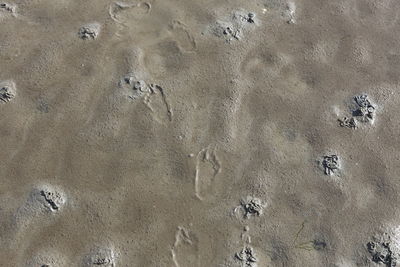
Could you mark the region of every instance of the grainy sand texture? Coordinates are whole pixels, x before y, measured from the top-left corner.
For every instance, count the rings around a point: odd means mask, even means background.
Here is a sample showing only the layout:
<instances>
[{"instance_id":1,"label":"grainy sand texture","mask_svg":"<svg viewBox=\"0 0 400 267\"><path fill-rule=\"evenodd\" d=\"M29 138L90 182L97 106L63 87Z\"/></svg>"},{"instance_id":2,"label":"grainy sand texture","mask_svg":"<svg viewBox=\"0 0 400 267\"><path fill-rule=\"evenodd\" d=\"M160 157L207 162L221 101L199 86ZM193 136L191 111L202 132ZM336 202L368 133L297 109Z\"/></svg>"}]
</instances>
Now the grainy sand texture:
<instances>
[{"instance_id":1,"label":"grainy sand texture","mask_svg":"<svg viewBox=\"0 0 400 267\"><path fill-rule=\"evenodd\" d=\"M131 267L340 267L400 266L400 0L394 0L122 0L9 0L0 4L0 267L78 267L82 266Z\"/></svg>"}]
</instances>

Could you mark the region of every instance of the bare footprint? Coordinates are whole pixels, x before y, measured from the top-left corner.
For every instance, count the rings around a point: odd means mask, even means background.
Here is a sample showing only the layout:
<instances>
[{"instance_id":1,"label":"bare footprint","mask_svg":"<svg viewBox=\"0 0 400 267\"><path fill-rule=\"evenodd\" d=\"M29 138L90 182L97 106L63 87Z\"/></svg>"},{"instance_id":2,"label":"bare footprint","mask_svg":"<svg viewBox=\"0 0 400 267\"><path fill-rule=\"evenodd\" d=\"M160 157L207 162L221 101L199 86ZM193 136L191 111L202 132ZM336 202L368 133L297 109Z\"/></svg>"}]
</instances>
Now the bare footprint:
<instances>
[{"instance_id":1,"label":"bare footprint","mask_svg":"<svg viewBox=\"0 0 400 267\"><path fill-rule=\"evenodd\" d=\"M180 49L184 52L191 52L195 50L196 50L196 43L195 39L186 25L179 21L175 20L170 25L170 29L169 29L171 36L171 38L177 42Z\"/></svg>"},{"instance_id":2,"label":"bare footprint","mask_svg":"<svg viewBox=\"0 0 400 267\"><path fill-rule=\"evenodd\" d=\"M197 238L195 237L193 233L189 232L186 228L179 226L177 231L175 235L175 241L173 246L171 250L172 258L175 267L199 266L198 242Z\"/></svg>"},{"instance_id":3,"label":"bare footprint","mask_svg":"<svg viewBox=\"0 0 400 267\"><path fill-rule=\"evenodd\" d=\"M198 199L203 200L204 197L212 193L212 188L215 178L221 171L221 164L216 154L216 148L213 149L207 148L202 149L197 155L196 159L195 182L195 194Z\"/></svg>"},{"instance_id":4,"label":"bare footprint","mask_svg":"<svg viewBox=\"0 0 400 267\"><path fill-rule=\"evenodd\" d=\"M30 231L32 226L39 227L45 227L55 222L59 215L68 203L66 194L60 187L47 184L39 184L32 189L26 201L14 211L13 211L9 221L10 225L9 226L10 229L7 236L7 240L10 247L17 246L21 240L27 240L30 236ZM5 227L9 227L6 224Z\"/></svg>"},{"instance_id":5,"label":"bare footprint","mask_svg":"<svg viewBox=\"0 0 400 267\"><path fill-rule=\"evenodd\" d=\"M115 22L123 24L130 20L137 20L150 13L151 8L151 4L147 2L140 2L138 3L130 1L118 1L111 3L109 9L109 14L110 16Z\"/></svg>"},{"instance_id":6,"label":"bare footprint","mask_svg":"<svg viewBox=\"0 0 400 267\"><path fill-rule=\"evenodd\" d=\"M150 83L146 80L147 75L140 74L140 72L131 72L122 77L119 83L119 88L122 94L133 101L142 101L149 109L153 113L153 117L160 123L167 121L172 121L173 113L172 109L167 99L166 93L163 87L156 84Z\"/></svg>"},{"instance_id":7,"label":"bare footprint","mask_svg":"<svg viewBox=\"0 0 400 267\"><path fill-rule=\"evenodd\" d=\"M139 73L141 72L132 72L125 75L121 79L118 85L119 85L120 88L122 93L130 99L134 100L138 99L142 99L149 95L151 92L150 85L144 80L144 76Z\"/></svg>"},{"instance_id":8,"label":"bare footprint","mask_svg":"<svg viewBox=\"0 0 400 267\"><path fill-rule=\"evenodd\" d=\"M155 84L151 84L150 87L151 93L150 93L145 101L145 103L149 108L153 114L155 119L159 122L161 123L167 121L172 121L173 116L173 112L171 107L167 99L165 91L161 86Z\"/></svg>"},{"instance_id":9,"label":"bare footprint","mask_svg":"<svg viewBox=\"0 0 400 267\"><path fill-rule=\"evenodd\" d=\"M46 215L49 213L57 213L61 211L64 207L67 201L67 198L65 194L59 187L46 184L43 184L36 187L32 190L26 203L18 210L17 215L17 219L21 219L23 221L31 217L39 215L39 214Z\"/></svg>"}]
</instances>

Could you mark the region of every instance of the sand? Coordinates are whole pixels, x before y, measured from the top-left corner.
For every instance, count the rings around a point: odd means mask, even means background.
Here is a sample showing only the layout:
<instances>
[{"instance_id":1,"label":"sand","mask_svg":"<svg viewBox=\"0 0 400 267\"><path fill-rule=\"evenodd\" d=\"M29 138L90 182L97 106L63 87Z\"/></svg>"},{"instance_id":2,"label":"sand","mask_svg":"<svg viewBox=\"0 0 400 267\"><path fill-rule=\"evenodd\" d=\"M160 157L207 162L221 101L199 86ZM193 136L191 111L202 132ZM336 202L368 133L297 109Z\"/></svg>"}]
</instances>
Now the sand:
<instances>
[{"instance_id":1,"label":"sand","mask_svg":"<svg viewBox=\"0 0 400 267\"><path fill-rule=\"evenodd\" d=\"M0 3L0 253L0 266L33 266L226 267L303 266L312 267L393 266L400 265L399 175L400 167L400 109L400 1L394 0L277 0L221 1L211 0L87 1L12 0Z\"/></svg>"}]
</instances>

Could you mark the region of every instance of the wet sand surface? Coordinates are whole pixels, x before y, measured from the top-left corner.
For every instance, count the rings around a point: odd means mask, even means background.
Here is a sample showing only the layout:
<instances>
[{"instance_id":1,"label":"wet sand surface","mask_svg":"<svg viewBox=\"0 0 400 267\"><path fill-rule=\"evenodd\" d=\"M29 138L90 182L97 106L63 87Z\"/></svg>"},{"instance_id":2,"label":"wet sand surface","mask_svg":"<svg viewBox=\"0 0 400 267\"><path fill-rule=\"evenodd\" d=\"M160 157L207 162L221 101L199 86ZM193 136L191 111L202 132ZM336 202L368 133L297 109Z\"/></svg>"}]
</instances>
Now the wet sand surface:
<instances>
[{"instance_id":1,"label":"wet sand surface","mask_svg":"<svg viewBox=\"0 0 400 267\"><path fill-rule=\"evenodd\" d=\"M0 3L0 266L58 266L201 267L325 266L334 267L369 266L395 266L400 263L400 216L399 212L400 128L400 2L396 0L299 0L288 2L281 0L212 0L190 1L177 0L123 1L12 0Z\"/></svg>"}]
</instances>

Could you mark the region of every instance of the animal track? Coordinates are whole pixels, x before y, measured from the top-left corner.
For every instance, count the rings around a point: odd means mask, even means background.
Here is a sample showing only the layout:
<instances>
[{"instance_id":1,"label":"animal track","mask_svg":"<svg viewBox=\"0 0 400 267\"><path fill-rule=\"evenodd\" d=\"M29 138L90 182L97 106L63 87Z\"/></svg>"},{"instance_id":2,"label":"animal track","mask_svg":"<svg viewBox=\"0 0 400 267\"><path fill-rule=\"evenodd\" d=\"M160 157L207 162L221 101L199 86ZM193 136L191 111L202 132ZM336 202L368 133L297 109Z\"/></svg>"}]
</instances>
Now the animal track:
<instances>
[{"instance_id":1,"label":"animal track","mask_svg":"<svg viewBox=\"0 0 400 267\"><path fill-rule=\"evenodd\" d=\"M38 101L37 108L40 112L47 113L49 112L50 108L50 107L47 101L41 98Z\"/></svg>"},{"instance_id":2,"label":"animal track","mask_svg":"<svg viewBox=\"0 0 400 267\"><path fill-rule=\"evenodd\" d=\"M296 23L295 16L296 10L296 6L294 2L290 2L286 5L286 9L283 15L285 18L287 22L287 23L291 24L295 24Z\"/></svg>"},{"instance_id":3,"label":"animal track","mask_svg":"<svg viewBox=\"0 0 400 267\"><path fill-rule=\"evenodd\" d=\"M81 27L78 32L78 35L81 39L85 40L89 40L89 39L93 40L97 38L100 33L101 27L101 26L99 23L95 22L93 23L87 24Z\"/></svg>"},{"instance_id":4,"label":"animal track","mask_svg":"<svg viewBox=\"0 0 400 267\"><path fill-rule=\"evenodd\" d=\"M65 201L65 199L61 193L52 188L48 187L47 187L39 191L43 204L51 211L57 211L64 205Z\"/></svg>"},{"instance_id":5,"label":"animal track","mask_svg":"<svg viewBox=\"0 0 400 267\"><path fill-rule=\"evenodd\" d=\"M2 19L12 18L16 18L17 16L17 5L8 3L6 2L0 2L0 21L4 20Z\"/></svg>"},{"instance_id":6,"label":"animal track","mask_svg":"<svg viewBox=\"0 0 400 267\"><path fill-rule=\"evenodd\" d=\"M245 246L241 251L235 254L236 259L237 259L241 262L241 266L244 267L257 267L257 264L258 260L254 252L253 248L249 246Z\"/></svg>"},{"instance_id":7,"label":"animal track","mask_svg":"<svg viewBox=\"0 0 400 267\"><path fill-rule=\"evenodd\" d=\"M349 128L354 129L358 128L358 122L365 123L370 122L370 123L374 122L376 109L374 104L372 104L367 94L364 94L353 97L354 104L351 109L352 109L352 117L345 117L342 119L338 119L339 123L340 126Z\"/></svg>"},{"instance_id":8,"label":"animal track","mask_svg":"<svg viewBox=\"0 0 400 267\"><path fill-rule=\"evenodd\" d=\"M356 129L357 127L357 121L352 117L350 118L346 117L342 118L344 119L338 119L339 123L339 124L341 127L345 127L353 129Z\"/></svg>"},{"instance_id":9,"label":"animal track","mask_svg":"<svg viewBox=\"0 0 400 267\"><path fill-rule=\"evenodd\" d=\"M88 266L98 266L111 267L115 267L116 265L116 256L114 250L110 248L106 247L97 247L93 249L92 250L90 254L86 256L85 261L85 265Z\"/></svg>"},{"instance_id":10,"label":"animal track","mask_svg":"<svg viewBox=\"0 0 400 267\"><path fill-rule=\"evenodd\" d=\"M249 229L250 230L249 226L245 226L243 230L244 230L241 235L241 237L242 241L243 241L248 244L252 243L251 242L251 237L249 233Z\"/></svg>"},{"instance_id":11,"label":"animal track","mask_svg":"<svg viewBox=\"0 0 400 267\"><path fill-rule=\"evenodd\" d=\"M1 10L11 13L15 13L16 11L16 5L11 4L3 2L1 3L0 4L0 10Z\"/></svg>"},{"instance_id":12,"label":"animal track","mask_svg":"<svg viewBox=\"0 0 400 267\"><path fill-rule=\"evenodd\" d=\"M224 38L229 44L233 40L241 40L243 32L249 29L249 26L253 24L255 25L259 24L257 22L255 13L249 12L237 11L232 14L232 16L225 20L217 20L212 27L212 31L216 37Z\"/></svg>"},{"instance_id":13,"label":"animal track","mask_svg":"<svg viewBox=\"0 0 400 267\"><path fill-rule=\"evenodd\" d=\"M390 236L386 235L383 236L372 241L368 242L366 246L369 253L372 261L378 264L383 264L388 267L391 267L396 266L397 262L397 257L394 252L392 247L391 244Z\"/></svg>"},{"instance_id":14,"label":"animal track","mask_svg":"<svg viewBox=\"0 0 400 267\"><path fill-rule=\"evenodd\" d=\"M12 81L2 81L4 82L0 82L0 100L4 102L8 102L15 98L16 94L16 87L14 82Z\"/></svg>"},{"instance_id":15,"label":"animal track","mask_svg":"<svg viewBox=\"0 0 400 267\"><path fill-rule=\"evenodd\" d=\"M339 168L340 167L339 162L339 157L336 155L327 155L329 156L324 156L322 160L322 166L326 175L331 175L335 173Z\"/></svg>"},{"instance_id":16,"label":"animal track","mask_svg":"<svg viewBox=\"0 0 400 267\"><path fill-rule=\"evenodd\" d=\"M357 107L353 112L353 116L355 116L360 117L362 122L368 122L373 121L373 120L375 116L375 107L370 101L368 97L368 95L364 94L363 95L355 96L354 99L357 105Z\"/></svg>"},{"instance_id":17,"label":"animal track","mask_svg":"<svg viewBox=\"0 0 400 267\"><path fill-rule=\"evenodd\" d=\"M259 198L248 196L246 198L241 200L240 202L240 206L235 209L236 212L240 207L243 212L243 217L247 219L251 217L252 216L259 216L263 214L263 211L266 206L266 204L262 202Z\"/></svg>"}]
</instances>

